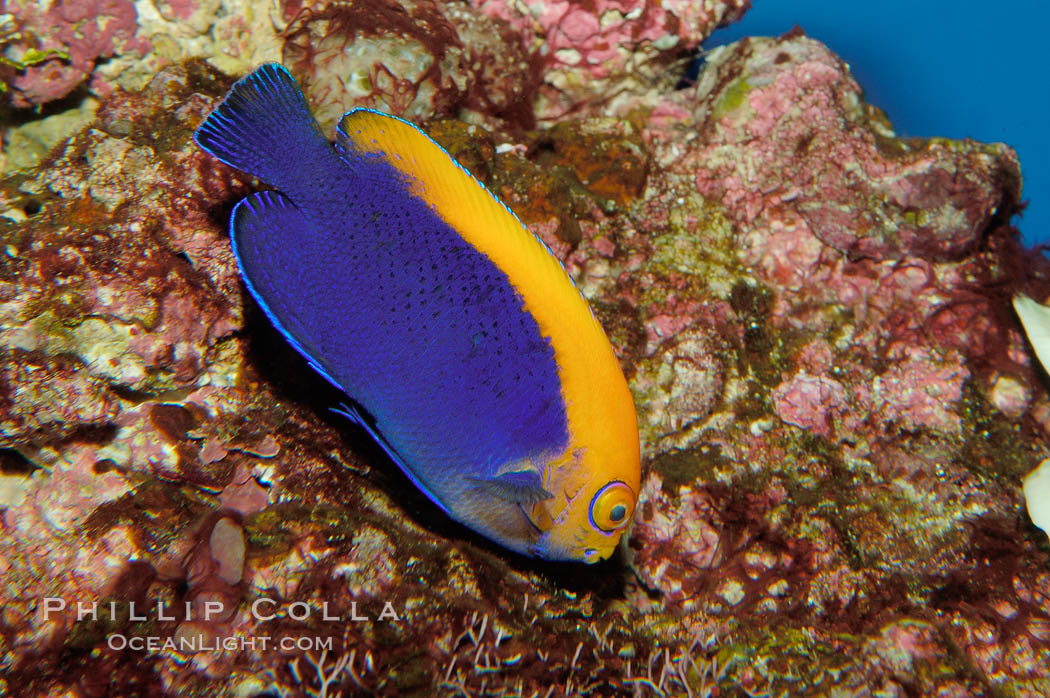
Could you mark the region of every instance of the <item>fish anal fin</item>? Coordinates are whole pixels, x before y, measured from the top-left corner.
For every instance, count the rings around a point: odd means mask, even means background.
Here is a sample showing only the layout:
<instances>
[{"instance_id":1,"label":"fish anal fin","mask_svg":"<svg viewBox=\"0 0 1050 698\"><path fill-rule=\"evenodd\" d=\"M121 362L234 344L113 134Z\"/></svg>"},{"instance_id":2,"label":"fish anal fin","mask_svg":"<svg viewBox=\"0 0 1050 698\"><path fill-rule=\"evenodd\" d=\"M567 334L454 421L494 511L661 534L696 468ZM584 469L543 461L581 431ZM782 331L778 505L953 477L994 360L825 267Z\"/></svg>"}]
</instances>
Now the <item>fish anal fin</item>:
<instances>
[{"instance_id":1,"label":"fish anal fin","mask_svg":"<svg viewBox=\"0 0 1050 698\"><path fill-rule=\"evenodd\" d=\"M289 292L296 280L295 274L298 264L296 238L311 235L310 224L288 197L278 191L261 191L246 197L235 208L231 217L231 237L234 255L247 289L276 328L322 377L339 389L344 389L317 359L318 352L297 339L298 321L297 308L302 304Z\"/></svg>"}]
</instances>

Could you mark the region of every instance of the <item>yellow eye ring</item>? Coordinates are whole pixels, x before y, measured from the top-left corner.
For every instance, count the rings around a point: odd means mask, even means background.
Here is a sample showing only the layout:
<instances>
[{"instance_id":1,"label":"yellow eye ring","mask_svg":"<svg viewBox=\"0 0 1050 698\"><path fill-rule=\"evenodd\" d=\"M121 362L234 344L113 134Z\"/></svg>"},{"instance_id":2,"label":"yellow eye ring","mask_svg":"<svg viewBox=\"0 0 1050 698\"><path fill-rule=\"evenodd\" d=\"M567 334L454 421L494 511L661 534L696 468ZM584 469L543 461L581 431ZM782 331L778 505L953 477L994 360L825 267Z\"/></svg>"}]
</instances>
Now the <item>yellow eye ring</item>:
<instances>
[{"instance_id":1,"label":"yellow eye ring","mask_svg":"<svg viewBox=\"0 0 1050 698\"><path fill-rule=\"evenodd\" d=\"M592 500L589 513L590 523L596 528L605 532L612 532L624 526L630 521L634 511L635 501L635 495L629 486L620 481L611 481L601 488L595 495Z\"/></svg>"}]
</instances>

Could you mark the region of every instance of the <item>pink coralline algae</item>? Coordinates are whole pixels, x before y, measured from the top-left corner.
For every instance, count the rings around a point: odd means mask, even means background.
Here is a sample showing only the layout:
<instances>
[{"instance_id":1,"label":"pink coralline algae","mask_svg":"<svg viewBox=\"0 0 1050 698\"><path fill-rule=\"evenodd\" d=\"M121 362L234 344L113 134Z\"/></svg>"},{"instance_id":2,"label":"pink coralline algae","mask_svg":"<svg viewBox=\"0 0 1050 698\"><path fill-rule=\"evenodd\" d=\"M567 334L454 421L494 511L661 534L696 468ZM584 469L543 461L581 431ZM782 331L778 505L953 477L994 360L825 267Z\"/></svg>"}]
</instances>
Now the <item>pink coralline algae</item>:
<instances>
[{"instance_id":1,"label":"pink coralline algae","mask_svg":"<svg viewBox=\"0 0 1050 698\"><path fill-rule=\"evenodd\" d=\"M841 415L846 406L846 392L842 384L830 377L809 374L802 371L773 390L773 396L778 417L785 422L806 429L823 436L829 436L832 431L832 422Z\"/></svg>"},{"instance_id":2,"label":"pink coralline algae","mask_svg":"<svg viewBox=\"0 0 1050 698\"><path fill-rule=\"evenodd\" d=\"M949 407L961 400L964 384L969 375L958 354L943 361L933 360L921 350L897 362L870 382L858 386L855 395L861 411L884 426L893 426L907 430L928 428L947 433L957 430L962 421Z\"/></svg>"},{"instance_id":3,"label":"pink coralline algae","mask_svg":"<svg viewBox=\"0 0 1050 698\"><path fill-rule=\"evenodd\" d=\"M899 428L910 430L926 427L948 432L958 430L961 420L949 407L961 399L964 383L971 376L957 354L946 361L934 361L924 352L918 351L913 355L896 362L883 373L857 384L849 392L839 381L827 374L812 375L804 369L774 389L772 395L778 417L785 422L826 437L865 426L888 430Z\"/></svg>"},{"instance_id":4,"label":"pink coralline algae","mask_svg":"<svg viewBox=\"0 0 1050 698\"><path fill-rule=\"evenodd\" d=\"M303 76L304 85L317 106L313 113L328 133L342 114L353 107L371 107L416 120L451 116L463 109L484 120L509 121L519 128L533 126L534 64L525 48L503 39L502 26L480 12L467 12L453 5L429 2L412 3L395 0L372 0L365 2L285 3L288 26L283 32L283 61L294 72Z\"/></svg>"},{"instance_id":5,"label":"pink coralline algae","mask_svg":"<svg viewBox=\"0 0 1050 698\"><path fill-rule=\"evenodd\" d=\"M37 612L44 597L85 598L106 590L137 551L123 527L116 527L105 535L80 545L69 545L71 539L78 538L92 511L125 494L130 489L124 478L115 472L106 473L96 470L94 452L90 446L78 445L58 453L48 448L35 456L37 461L49 467L50 473L39 472L27 478L15 497L5 496L2 522L6 533L0 545L0 556L3 560L3 582L0 592L5 604L7 618L16 619L17 630L10 637L6 650L16 657L24 656L50 636L67 629L73 623L65 618L44 618Z\"/></svg>"},{"instance_id":6,"label":"pink coralline algae","mask_svg":"<svg viewBox=\"0 0 1050 698\"><path fill-rule=\"evenodd\" d=\"M699 587L708 577L708 571L719 563L720 522L710 502L700 493L687 490L680 492L677 507L662 490L658 478L650 476L643 485L642 495L646 503L639 515L635 527L638 535L648 543L634 554L634 566L645 583L655 588L660 588L669 599L680 602L688 600L690 587Z\"/></svg>"},{"instance_id":7,"label":"pink coralline algae","mask_svg":"<svg viewBox=\"0 0 1050 698\"><path fill-rule=\"evenodd\" d=\"M644 581L681 606L753 624L806 600L810 626L845 624L878 635L838 687L879 685L897 691L899 671L915 678L925 663L944 660L944 629L986 668L980 680L958 676L920 681L926 692L968 693L999 685L1038 693L1048 680L1046 672L1028 673L1009 658L1016 649L1036 663L1047 656L1044 644L1015 639L1014 631L990 630L983 618L1007 598L1019 608L1018 582L985 576L991 535L1010 538L996 557L1016 556L1011 579L1031 583L1033 571L1048 562L1017 522L1017 479L1046 452L1046 433L1024 416L1034 396L1016 387L1030 374L996 284L1004 284L1020 263L1043 289L1047 265L1031 257L1024 263L1001 214L1019 201L1017 158L1008 148L970 143L896 141L882 115L858 99L858 89L842 63L817 43L800 36L774 40L747 40L711 56L693 101L672 95L661 110L678 117L650 124L646 134L657 162L694 182L698 192L731 219L736 254L747 270L727 295L736 317L721 321L724 336L740 337L735 361L726 361L724 405L714 410L695 446L658 456L644 491L632 543L635 569ZM711 563L712 542L668 524L698 501L711 503L701 515L717 534L717 555ZM968 573L980 575L982 591L960 603L943 575L958 575L958 555ZM923 596L904 611L889 593L869 590L903 583L923 586ZM685 147L674 135L686 117L675 106L686 107L702 137ZM1018 614L1018 625L1047 623L1050 605L1043 601ZM762 573L747 565L756 545L778 561ZM888 626L862 620L887 613L895 620ZM839 642L821 628L819 644ZM661 319L663 328L682 322L679 316ZM676 188L679 203L690 195Z\"/></svg>"},{"instance_id":8,"label":"pink coralline algae","mask_svg":"<svg viewBox=\"0 0 1050 698\"><path fill-rule=\"evenodd\" d=\"M417 119L550 245L606 329L636 398L645 472L633 528L622 554L600 568L543 565L511 556L452 523L397 473L368 438L329 410L343 397L300 360L242 292L226 231L230 208L257 184L199 152L190 134L233 81L200 59L161 67L139 91L102 92L91 126L61 143L37 169L0 181L0 211L10 223L0 258L0 510L7 535L0 542L0 693L16 695L335 695L1050 695L1050 561L1045 536L1024 519L1020 479L1050 454L1050 396L1010 309L1012 292L1050 298L1050 264L1022 249L1010 224L1021 196L1018 158L1006 145L898 138L834 54L803 35L747 40L710 53L696 86L673 92L666 62L743 9L744 2L439 3L368 1L266 5L271 33L241 31L259 20L258 6L228 24L182 2L159 6L163 19L185 17L186 32L226 32L245 57L281 51L329 123L346 104L388 107ZM239 644L201 651L111 649L113 634L159 640L284 638L290 647ZM201 609L208 600L226 602L221 618L132 621L129 603ZM69 611L42 618L41 597L114 600L116 612L88 621ZM275 616L261 621L250 609L261 599Z\"/></svg>"},{"instance_id":9,"label":"pink coralline algae","mask_svg":"<svg viewBox=\"0 0 1050 698\"><path fill-rule=\"evenodd\" d=\"M999 208L998 192L986 183L1016 176L1016 165L985 150L932 141L917 149L898 141L887 146L888 127L879 123L879 114L865 114L866 105L850 97L858 92L843 64L814 41L780 46L776 52L757 49L758 44L744 42L729 50L738 52L732 61L744 61L740 71L731 76L715 65L709 80L734 80L706 115L704 165L696 173L699 190L726 202L735 218L749 228L764 229L782 216L767 202L789 203L799 217L791 224L806 230L830 248L857 257L897 258L905 251L935 258L955 255L971 246ZM722 156L748 141L746 160L735 160ZM871 130L848 128L848 123L871 122ZM853 181L868 182L864 187L842 186Z\"/></svg>"},{"instance_id":10,"label":"pink coralline algae","mask_svg":"<svg viewBox=\"0 0 1050 698\"><path fill-rule=\"evenodd\" d=\"M119 401L107 392L104 380L87 375L70 362L41 360L32 354L15 349L5 355L0 373L0 385L10 401L3 414L6 418L0 425L0 434L7 438L18 436L23 438L33 434L54 433L72 425L92 425L100 427L109 424L119 411Z\"/></svg>"},{"instance_id":11,"label":"pink coralline algae","mask_svg":"<svg viewBox=\"0 0 1050 698\"><path fill-rule=\"evenodd\" d=\"M646 76L652 80L674 54L693 49L717 26L738 18L751 6L748 0L714 3L676 2L655 2L648 0L602 0L588 5L564 0L545 1L527 5L503 0L472 0L485 14L501 20L517 31L526 50L538 53L546 67L540 112L552 117L564 112L603 104L609 100L609 88L619 81L644 82Z\"/></svg>"},{"instance_id":12,"label":"pink coralline algae","mask_svg":"<svg viewBox=\"0 0 1050 698\"><path fill-rule=\"evenodd\" d=\"M71 2L46 2L35 0L16 0L5 4L5 11L13 15L17 24L28 31L13 46L22 49L56 50L68 54L68 59L56 57L39 65L28 67L12 84L11 97L14 104L21 107L37 105L63 97L89 78L97 61L119 54L145 54L150 44L136 35L138 27L136 5L129 0L75 0ZM30 30L37 45L19 43L26 40Z\"/></svg>"}]
</instances>

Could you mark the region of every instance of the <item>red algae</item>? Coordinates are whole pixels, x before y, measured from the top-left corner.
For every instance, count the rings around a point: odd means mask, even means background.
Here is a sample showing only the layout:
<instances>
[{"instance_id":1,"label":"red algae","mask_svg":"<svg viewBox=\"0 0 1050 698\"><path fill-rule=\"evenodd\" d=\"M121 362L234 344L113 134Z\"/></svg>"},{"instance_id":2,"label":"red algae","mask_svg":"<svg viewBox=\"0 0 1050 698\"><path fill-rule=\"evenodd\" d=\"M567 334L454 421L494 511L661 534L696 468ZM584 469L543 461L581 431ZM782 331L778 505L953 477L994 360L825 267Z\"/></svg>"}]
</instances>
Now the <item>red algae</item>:
<instances>
[{"instance_id":1,"label":"red algae","mask_svg":"<svg viewBox=\"0 0 1050 698\"><path fill-rule=\"evenodd\" d=\"M131 0L76 0L59 3L39 3L32 0L17 0L5 3L4 12L10 13L19 32L8 40L21 54L31 49L54 53L52 58L24 69L11 81L10 99L16 108L40 105L66 96L90 78L97 62L119 54L144 54L151 48L148 40L138 36L138 17L135 5Z\"/></svg>"}]
</instances>

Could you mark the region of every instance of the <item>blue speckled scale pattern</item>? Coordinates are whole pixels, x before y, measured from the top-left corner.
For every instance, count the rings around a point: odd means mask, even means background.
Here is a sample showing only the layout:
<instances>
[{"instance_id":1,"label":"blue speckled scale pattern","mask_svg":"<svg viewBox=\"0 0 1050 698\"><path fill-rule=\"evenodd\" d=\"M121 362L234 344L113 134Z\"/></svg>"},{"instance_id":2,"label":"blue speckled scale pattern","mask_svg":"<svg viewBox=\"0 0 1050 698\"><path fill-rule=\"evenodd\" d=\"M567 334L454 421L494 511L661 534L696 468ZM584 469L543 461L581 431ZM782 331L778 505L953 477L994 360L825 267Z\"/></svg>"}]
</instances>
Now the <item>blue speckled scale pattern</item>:
<instances>
[{"instance_id":1,"label":"blue speckled scale pattern","mask_svg":"<svg viewBox=\"0 0 1050 698\"><path fill-rule=\"evenodd\" d=\"M253 151L234 151L221 129L236 120L236 113L217 121L215 129L198 134L198 143L225 161L254 174L282 190L252 195L237 207L231 223L237 258L252 293L281 331L327 377L373 416L376 430L402 458L402 465L440 494L450 476L493 477L500 467L564 451L569 439L557 367L552 348L503 272L440 219L383 158L348 152L338 153L321 136L301 97L280 96L288 112L261 114L251 126L266 131ZM299 90L288 74L277 68L255 73L264 90Z\"/></svg>"}]
</instances>

